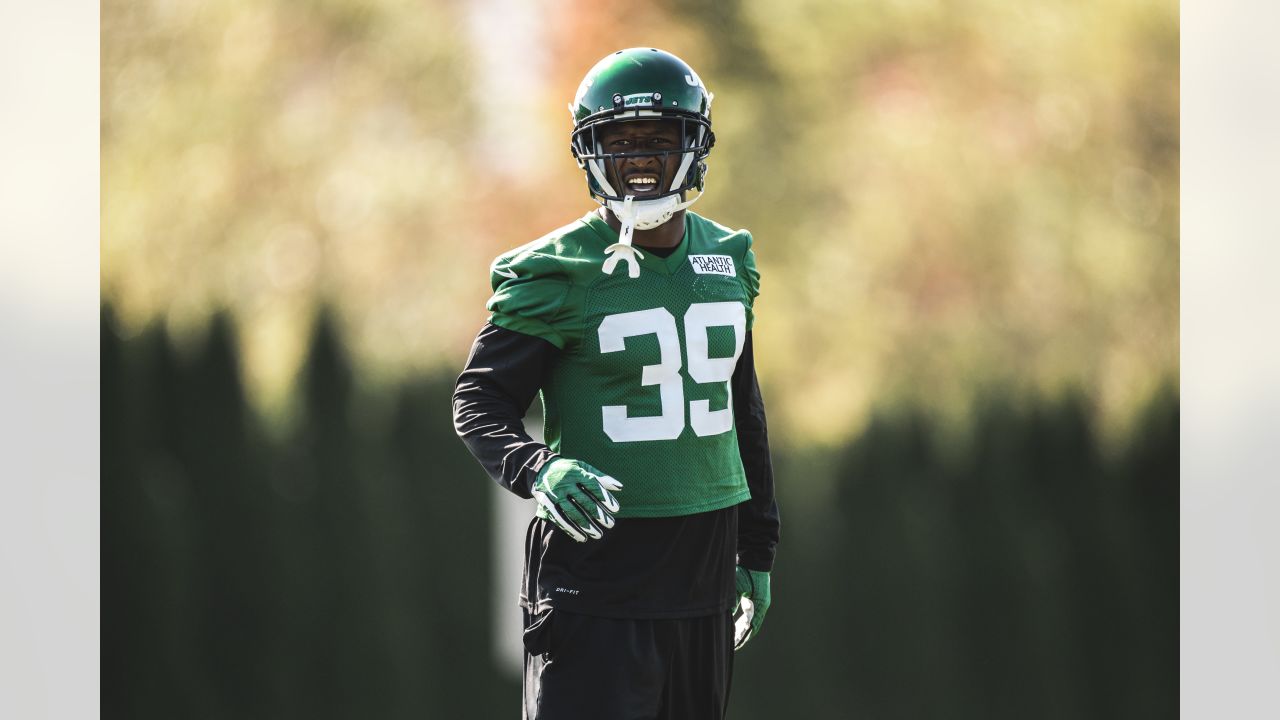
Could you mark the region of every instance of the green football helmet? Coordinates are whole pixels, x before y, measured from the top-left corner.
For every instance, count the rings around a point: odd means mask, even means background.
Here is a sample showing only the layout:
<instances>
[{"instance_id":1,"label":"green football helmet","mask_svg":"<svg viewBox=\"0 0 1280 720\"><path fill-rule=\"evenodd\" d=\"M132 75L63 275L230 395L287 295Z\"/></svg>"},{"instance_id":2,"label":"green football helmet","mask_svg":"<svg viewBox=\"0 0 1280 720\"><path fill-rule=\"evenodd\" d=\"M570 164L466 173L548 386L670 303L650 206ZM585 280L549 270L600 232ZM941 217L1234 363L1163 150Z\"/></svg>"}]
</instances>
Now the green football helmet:
<instances>
[{"instance_id":1,"label":"green football helmet","mask_svg":"<svg viewBox=\"0 0 1280 720\"><path fill-rule=\"evenodd\" d=\"M571 150L580 167L584 169L591 196L623 219L633 218L637 229L656 227L670 218L674 212L691 204L697 197L684 201L691 190L703 191L707 169L705 161L714 143L710 115L712 96L692 67L673 54L653 48L630 48L605 56L586 74L569 108L574 125L571 137ZM664 119L679 122L682 147L673 150L607 153L599 141L600 130L611 123ZM671 182L656 194L641 201L629 202L624 188L614 188L610 181L610 168L616 178L620 160L634 157L656 157L662 164L664 178L676 162Z\"/></svg>"}]
</instances>

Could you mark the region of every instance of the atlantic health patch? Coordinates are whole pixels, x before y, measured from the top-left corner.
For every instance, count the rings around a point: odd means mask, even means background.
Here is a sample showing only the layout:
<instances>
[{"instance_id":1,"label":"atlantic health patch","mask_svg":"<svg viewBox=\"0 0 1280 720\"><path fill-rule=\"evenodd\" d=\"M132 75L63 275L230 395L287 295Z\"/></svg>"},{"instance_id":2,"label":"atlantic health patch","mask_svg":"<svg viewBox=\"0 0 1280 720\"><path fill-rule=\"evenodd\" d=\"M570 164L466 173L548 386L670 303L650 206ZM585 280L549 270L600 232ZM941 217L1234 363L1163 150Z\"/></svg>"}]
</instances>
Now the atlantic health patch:
<instances>
[{"instance_id":1,"label":"atlantic health patch","mask_svg":"<svg viewBox=\"0 0 1280 720\"><path fill-rule=\"evenodd\" d=\"M736 274L735 265L732 257L727 255L705 255L690 254L689 260L694 272L698 274L718 274L732 277Z\"/></svg>"}]
</instances>

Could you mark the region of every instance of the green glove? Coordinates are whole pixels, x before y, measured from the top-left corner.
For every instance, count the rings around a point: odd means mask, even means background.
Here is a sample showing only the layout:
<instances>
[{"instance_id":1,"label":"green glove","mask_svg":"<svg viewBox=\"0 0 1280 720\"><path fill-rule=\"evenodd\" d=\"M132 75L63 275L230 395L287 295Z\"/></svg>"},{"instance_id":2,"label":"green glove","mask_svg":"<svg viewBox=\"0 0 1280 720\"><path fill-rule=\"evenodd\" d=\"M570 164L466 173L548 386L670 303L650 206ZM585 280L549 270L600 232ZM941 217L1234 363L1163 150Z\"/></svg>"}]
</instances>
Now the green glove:
<instances>
[{"instance_id":1,"label":"green glove","mask_svg":"<svg viewBox=\"0 0 1280 720\"><path fill-rule=\"evenodd\" d=\"M615 525L614 515L619 509L618 500L610 493L622 490L622 483L583 462L565 458L556 458L542 467L532 487L532 493L539 505L537 515L552 522L576 541L585 542L588 538L601 539L603 531Z\"/></svg>"},{"instance_id":2,"label":"green glove","mask_svg":"<svg viewBox=\"0 0 1280 720\"><path fill-rule=\"evenodd\" d=\"M748 641L759 633L770 604L770 573L752 570L737 565L736 572L736 590L740 600L738 608L735 612L735 651L741 649Z\"/></svg>"}]
</instances>

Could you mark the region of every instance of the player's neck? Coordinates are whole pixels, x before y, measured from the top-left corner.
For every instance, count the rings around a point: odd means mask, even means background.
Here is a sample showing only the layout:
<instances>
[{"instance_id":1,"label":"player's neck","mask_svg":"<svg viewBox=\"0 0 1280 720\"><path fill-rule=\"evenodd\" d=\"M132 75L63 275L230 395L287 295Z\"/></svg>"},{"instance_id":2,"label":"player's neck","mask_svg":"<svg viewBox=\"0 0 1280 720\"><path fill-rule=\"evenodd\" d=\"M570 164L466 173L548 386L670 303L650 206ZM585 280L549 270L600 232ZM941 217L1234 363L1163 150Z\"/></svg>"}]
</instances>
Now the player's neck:
<instances>
[{"instance_id":1,"label":"player's neck","mask_svg":"<svg viewBox=\"0 0 1280 720\"><path fill-rule=\"evenodd\" d=\"M685 210L681 210L672 215L670 220L655 228L644 230L635 229L632 244L644 248L676 248L683 239L685 228ZM611 210L605 207L600 207L598 212L608 225L616 232L621 232L621 223Z\"/></svg>"}]
</instances>

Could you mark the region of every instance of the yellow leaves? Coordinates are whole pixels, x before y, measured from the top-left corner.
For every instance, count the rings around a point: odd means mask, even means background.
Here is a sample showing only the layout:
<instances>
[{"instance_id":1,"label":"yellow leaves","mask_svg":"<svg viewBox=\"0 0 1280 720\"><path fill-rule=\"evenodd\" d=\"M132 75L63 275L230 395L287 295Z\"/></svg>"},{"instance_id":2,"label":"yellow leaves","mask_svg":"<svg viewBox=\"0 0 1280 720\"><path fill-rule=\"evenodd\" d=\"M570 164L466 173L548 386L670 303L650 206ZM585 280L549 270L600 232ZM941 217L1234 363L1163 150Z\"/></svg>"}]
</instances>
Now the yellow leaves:
<instances>
[{"instance_id":1,"label":"yellow leaves","mask_svg":"<svg viewBox=\"0 0 1280 720\"><path fill-rule=\"evenodd\" d=\"M223 305L234 310L246 335L246 370L254 388L279 395L319 297L335 302L350 329L351 351L364 370L384 374L459 364L483 312L490 258L569 220L592 207L569 153L564 107L589 63L618 47L667 38L668 49L692 61L717 97L707 195L694 210L753 232L764 284L756 340L765 390L786 433L832 439L857 428L872 406L910 395L959 408L982 383L1009 377L1046 390L1077 380L1096 389L1108 412L1124 414L1140 394L1134 383L1177 370L1177 7L1148 1L1023 4L976 0L959 12L946 2L747 2L731 18L740 37L727 38L715 12L676 15L659 6L568 5L559 19L511 18L522 42L497 49L485 28L504 15L435 0L373 3L327 0L306 14L279 2L104 4L102 287L131 328L158 314L196 319ZM520 48L538 48L524 68Z\"/></svg>"}]
</instances>

